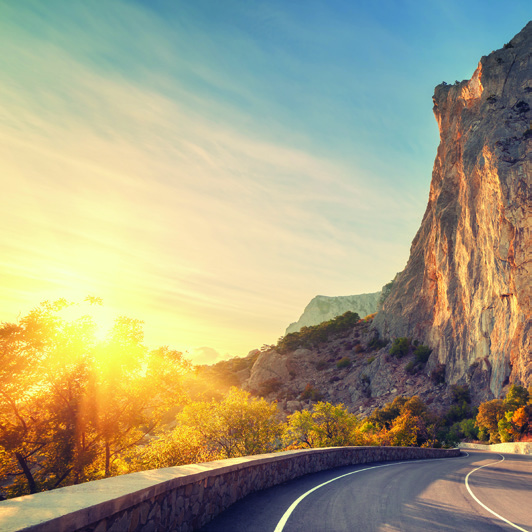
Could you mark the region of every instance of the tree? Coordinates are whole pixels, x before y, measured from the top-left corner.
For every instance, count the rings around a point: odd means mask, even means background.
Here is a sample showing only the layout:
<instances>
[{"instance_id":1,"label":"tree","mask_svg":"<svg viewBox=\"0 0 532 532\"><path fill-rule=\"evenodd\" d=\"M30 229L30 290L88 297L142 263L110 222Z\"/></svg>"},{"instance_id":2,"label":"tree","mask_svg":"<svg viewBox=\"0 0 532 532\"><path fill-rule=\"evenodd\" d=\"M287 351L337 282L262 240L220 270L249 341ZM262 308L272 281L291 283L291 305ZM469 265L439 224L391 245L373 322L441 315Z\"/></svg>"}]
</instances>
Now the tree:
<instances>
[{"instance_id":1,"label":"tree","mask_svg":"<svg viewBox=\"0 0 532 532\"><path fill-rule=\"evenodd\" d=\"M354 435L354 430L358 423L356 416L349 413L343 404L333 405L327 402L320 402L313 406L312 416L317 443L317 447L338 446L353 445L355 440Z\"/></svg>"},{"instance_id":2,"label":"tree","mask_svg":"<svg viewBox=\"0 0 532 532\"><path fill-rule=\"evenodd\" d=\"M408 412L406 411L395 419L392 426L388 432L385 439L386 444L394 446L415 446L419 444L423 430L423 420L418 416L413 416Z\"/></svg>"},{"instance_id":3,"label":"tree","mask_svg":"<svg viewBox=\"0 0 532 532\"><path fill-rule=\"evenodd\" d=\"M526 405L529 399L529 392L525 387L520 385L512 384L509 389L504 400L507 410L515 411L517 409Z\"/></svg>"},{"instance_id":4,"label":"tree","mask_svg":"<svg viewBox=\"0 0 532 532\"><path fill-rule=\"evenodd\" d=\"M143 345L142 322L122 317L118 318L108 337L104 342L95 340L95 322L87 315L69 322L63 318L61 312L72 304L62 299L52 303L44 302L15 324L3 324L0 330L0 476L8 481L2 491L9 497L81 482L125 471L123 457L128 450L157 428L168 409L181 401L181 376L190 368L181 353L164 348L150 351Z\"/></svg>"},{"instance_id":5,"label":"tree","mask_svg":"<svg viewBox=\"0 0 532 532\"><path fill-rule=\"evenodd\" d=\"M5 490L9 496L30 493L60 485L71 472L71 463L74 459L74 440L76 429L76 415L86 373L85 352L81 347L94 330L94 324L86 319L81 319L67 325L57 314L69 304L64 299L53 303L44 302L16 324L4 324L0 330L0 446L1 452L0 471L3 478L11 479L11 484Z\"/></svg>"},{"instance_id":6,"label":"tree","mask_svg":"<svg viewBox=\"0 0 532 532\"><path fill-rule=\"evenodd\" d=\"M284 432L283 439L286 446L293 448L316 447L318 440L315 431L315 423L312 414L309 410L304 410L300 411L297 411L287 417L287 425Z\"/></svg>"},{"instance_id":7,"label":"tree","mask_svg":"<svg viewBox=\"0 0 532 532\"><path fill-rule=\"evenodd\" d=\"M476 422L479 429L484 430L490 435L490 442L495 443L500 439L498 432L499 430L498 424L504 415L505 409L503 401L499 399L495 399L480 404L478 413L476 418Z\"/></svg>"},{"instance_id":8,"label":"tree","mask_svg":"<svg viewBox=\"0 0 532 532\"><path fill-rule=\"evenodd\" d=\"M312 447L322 447L352 445L358 445L363 437L357 433L358 420L355 415L348 412L343 404L334 405L330 403L321 401L313 406L312 411L305 410L289 415L284 435L284 443L291 448Z\"/></svg>"},{"instance_id":9,"label":"tree","mask_svg":"<svg viewBox=\"0 0 532 532\"><path fill-rule=\"evenodd\" d=\"M252 398L248 392L232 387L225 399L218 401L189 403L176 418L177 424L176 431L186 430L191 431L209 455L213 455L219 458L229 458L271 452L279 446L282 429L282 424L278 418L278 411L276 403L268 403L264 398Z\"/></svg>"}]
</instances>

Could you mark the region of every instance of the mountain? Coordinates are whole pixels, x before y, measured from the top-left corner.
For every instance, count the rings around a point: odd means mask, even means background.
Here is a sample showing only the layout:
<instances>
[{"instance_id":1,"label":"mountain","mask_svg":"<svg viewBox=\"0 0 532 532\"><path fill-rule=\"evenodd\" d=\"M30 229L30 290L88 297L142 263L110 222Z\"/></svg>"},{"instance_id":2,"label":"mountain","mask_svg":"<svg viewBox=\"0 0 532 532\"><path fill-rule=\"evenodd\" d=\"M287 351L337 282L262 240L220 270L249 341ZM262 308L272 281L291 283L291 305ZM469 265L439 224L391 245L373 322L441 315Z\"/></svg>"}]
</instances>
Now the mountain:
<instances>
[{"instance_id":1,"label":"mountain","mask_svg":"<svg viewBox=\"0 0 532 532\"><path fill-rule=\"evenodd\" d=\"M397 277L373 324L382 337L412 337L428 345L433 349L428 368L444 363L447 383L467 383L481 400L499 396L509 382L532 385L531 327L532 209L532 21L502 49L482 57L471 79L451 85L444 83L436 87L434 97L434 112L440 131L440 143L434 165L428 204L419 230L412 243L410 257L405 268Z\"/></svg>"},{"instance_id":2,"label":"mountain","mask_svg":"<svg viewBox=\"0 0 532 532\"><path fill-rule=\"evenodd\" d=\"M363 317L376 312L381 292L347 296L342 296L332 297L319 295L313 298L305 308L303 313L297 322L291 323L286 330L286 334L299 331L304 326L313 326L332 319L343 314L348 311L354 312Z\"/></svg>"},{"instance_id":3,"label":"mountain","mask_svg":"<svg viewBox=\"0 0 532 532\"><path fill-rule=\"evenodd\" d=\"M440 129L440 143L435 160L427 208L419 230L413 241L407 266L381 292L374 294L378 312L374 319L368 318L345 330L320 335L319 341L309 341L309 330L295 332L296 326L311 325L340 312L342 298L316 297L307 307L301 319L287 330L290 350L281 343L250 353L245 369L239 372L238 381L244 388L271 399L277 399L286 412L294 411L320 398L332 402L343 402L350 410L365 415L400 395L418 395L427 403L443 409L450 404L453 384L468 385L475 404L503 395L509 383L532 386L531 326L532 186L532 22L502 48L481 59L471 79L450 85L443 83L435 88L434 113ZM392 341L409 337L410 346L403 356L393 356ZM418 347L424 355L420 358L416 354ZM303 321L305 316L316 321Z\"/></svg>"}]
</instances>

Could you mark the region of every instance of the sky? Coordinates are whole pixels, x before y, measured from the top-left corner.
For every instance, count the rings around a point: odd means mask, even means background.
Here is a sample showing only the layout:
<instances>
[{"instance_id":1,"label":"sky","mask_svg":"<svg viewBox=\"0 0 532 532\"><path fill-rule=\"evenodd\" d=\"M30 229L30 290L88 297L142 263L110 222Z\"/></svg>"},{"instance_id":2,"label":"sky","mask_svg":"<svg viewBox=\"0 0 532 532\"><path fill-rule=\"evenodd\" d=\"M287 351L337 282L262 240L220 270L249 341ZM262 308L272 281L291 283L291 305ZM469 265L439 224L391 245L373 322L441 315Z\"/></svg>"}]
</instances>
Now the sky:
<instances>
[{"instance_id":1,"label":"sky","mask_svg":"<svg viewBox=\"0 0 532 532\"><path fill-rule=\"evenodd\" d=\"M277 341L315 295L350 295L377 291L405 267L411 243L424 213L439 136L432 112L432 95L436 84L471 78L480 58L505 44L526 25L532 13L529 0L511 2L448 0L363 1L347 0L195 1L169 0L0 0L0 225L0 322L15 321L42 301L63 297L81 303L87 295L103 298L102 323L119 314L144 320L145 342L153 347L164 345L187 352L195 363L212 363Z\"/></svg>"}]
</instances>

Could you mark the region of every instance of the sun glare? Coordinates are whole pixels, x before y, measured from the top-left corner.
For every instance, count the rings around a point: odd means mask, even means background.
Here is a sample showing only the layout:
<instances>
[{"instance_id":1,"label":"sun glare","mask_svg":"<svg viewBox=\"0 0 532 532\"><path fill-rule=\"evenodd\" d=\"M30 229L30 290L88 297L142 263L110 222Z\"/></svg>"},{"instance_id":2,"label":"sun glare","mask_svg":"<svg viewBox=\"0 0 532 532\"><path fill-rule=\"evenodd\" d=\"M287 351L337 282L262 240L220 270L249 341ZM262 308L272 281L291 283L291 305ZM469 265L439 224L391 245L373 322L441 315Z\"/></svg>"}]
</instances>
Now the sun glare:
<instances>
[{"instance_id":1,"label":"sun glare","mask_svg":"<svg viewBox=\"0 0 532 532\"><path fill-rule=\"evenodd\" d=\"M79 303L74 303L64 308L60 313L61 317L67 321L75 321L85 316L89 316L97 327L94 333L96 340L101 341L105 340L114 324L116 317L112 310L103 306L98 298L93 298L89 297Z\"/></svg>"}]
</instances>

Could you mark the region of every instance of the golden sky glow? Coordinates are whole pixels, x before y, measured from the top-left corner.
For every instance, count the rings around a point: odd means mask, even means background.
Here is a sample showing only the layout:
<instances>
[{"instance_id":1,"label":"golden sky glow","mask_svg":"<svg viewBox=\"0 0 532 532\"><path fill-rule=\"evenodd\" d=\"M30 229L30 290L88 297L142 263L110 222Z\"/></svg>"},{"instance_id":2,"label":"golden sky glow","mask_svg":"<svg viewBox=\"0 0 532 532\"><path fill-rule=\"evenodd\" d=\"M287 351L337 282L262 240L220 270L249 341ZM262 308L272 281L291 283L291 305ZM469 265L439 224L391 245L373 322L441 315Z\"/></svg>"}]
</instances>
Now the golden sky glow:
<instances>
[{"instance_id":1,"label":"golden sky glow","mask_svg":"<svg viewBox=\"0 0 532 532\"><path fill-rule=\"evenodd\" d=\"M104 14L77 3L0 2L0 70L0 149L2 197L0 245L0 321L12 321L46 298L81 301L89 294L101 297L108 312L145 320L146 342L151 346L166 345L198 355L197 362L245 353L265 343L274 343L315 294L344 295L377 291L404 266L410 243L423 213L438 133L431 114L431 90L445 73L413 56L418 73L395 77L396 95L382 82L393 73L397 60L384 65L378 54L371 58L355 54L342 58L340 50L365 47L365 32L397 27L370 11L347 22L320 3L315 18L303 25L284 3L270 6L276 17L231 6L222 18L184 2L176 12L175 2L147 4L115 1ZM459 43L464 66L453 63L454 75L470 76L484 44L473 33L469 46ZM410 54L409 33L383 36L385 49ZM505 23L510 36L520 29L509 15ZM318 48L323 55L307 53L299 42ZM258 15L255 27L248 22ZM351 29L358 22L360 34Z\"/></svg>"}]
</instances>

